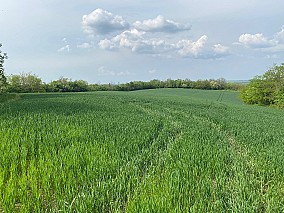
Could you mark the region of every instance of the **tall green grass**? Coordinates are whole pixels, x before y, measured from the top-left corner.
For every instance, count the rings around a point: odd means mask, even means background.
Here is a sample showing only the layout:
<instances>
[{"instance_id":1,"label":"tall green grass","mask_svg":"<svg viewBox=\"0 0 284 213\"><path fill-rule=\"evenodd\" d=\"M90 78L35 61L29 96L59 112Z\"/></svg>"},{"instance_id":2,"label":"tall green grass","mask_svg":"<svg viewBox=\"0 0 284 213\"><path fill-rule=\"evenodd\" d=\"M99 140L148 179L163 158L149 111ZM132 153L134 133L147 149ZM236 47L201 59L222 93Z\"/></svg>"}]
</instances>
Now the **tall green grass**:
<instances>
[{"instance_id":1,"label":"tall green grass","mask_svg":"<svg viewBox=\"0 0 284 213\"><path fill-rule=\"evenodd\" d=\"M2 103L13 100L19 99L20 96L17 94L2 93L0 93L0 103Z\"/></svg>"},{"instance_id":2,"label":"tall green grass","mask_svg":"<svg viewBox=\"0 0 284 213\"><path fill-rule=\"evenodd\" d=\"M173 89L128 92L104 92L73 94L24 94L20 100L0 105L0 212L216 212L284 212L284 179L283 172L284 128L283 124L284 112L280 110L244 105L238 98L238 93L225 91L208 91Z\"/></svg>"}]
</instances>

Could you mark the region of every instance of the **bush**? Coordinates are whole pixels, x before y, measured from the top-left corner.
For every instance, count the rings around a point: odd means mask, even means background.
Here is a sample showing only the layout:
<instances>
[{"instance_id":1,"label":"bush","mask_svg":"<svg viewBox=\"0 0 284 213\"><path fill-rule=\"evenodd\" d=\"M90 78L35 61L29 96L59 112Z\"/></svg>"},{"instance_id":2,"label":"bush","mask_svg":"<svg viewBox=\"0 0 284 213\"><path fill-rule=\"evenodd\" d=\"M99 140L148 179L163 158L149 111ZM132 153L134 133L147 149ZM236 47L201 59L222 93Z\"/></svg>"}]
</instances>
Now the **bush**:
<instances>
[{"instance_id":1,"label":"bush","mask_svg":"<svg viewBox=\"0 0 284 213\"><path fill-rule=\"evenodd\" d=\"M260 76L257 76L251 80L247 86L241 91L241 97L245 103L251 104L270 105L275 105L279 107L283 107L284 105L284 63L279 66L275 65L267 71L264 75Z\"/></svg>"}]
</instances>

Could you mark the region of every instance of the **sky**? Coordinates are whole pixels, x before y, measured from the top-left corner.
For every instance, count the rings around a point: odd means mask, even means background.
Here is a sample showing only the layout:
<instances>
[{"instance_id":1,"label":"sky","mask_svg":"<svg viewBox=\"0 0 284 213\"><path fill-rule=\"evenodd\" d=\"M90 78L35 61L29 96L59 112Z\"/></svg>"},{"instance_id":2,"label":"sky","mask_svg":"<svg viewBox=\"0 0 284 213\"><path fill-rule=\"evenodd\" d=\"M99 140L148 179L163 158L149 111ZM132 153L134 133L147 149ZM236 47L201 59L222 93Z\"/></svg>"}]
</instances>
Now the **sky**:
<instances>
[{"instance_id":1,"label":"sky","mask_svg":"<svg viewBox=\"0 0 284 213\"><path fill-rule=\"evenodd\" d=\"M7 53L9 58L4 65L6 75L30 72L40 77L45 83L65 77L75 80L85 80L91 83L122 83L132 81L148 81L152 79L164 80L169 79L189 79L194 80L215 78L224 78L228 80L247 80L262 74L275 64L280 64L284 62L284 0L217 0L213 1L209 0L121 0L117 1L103 0L0 0L0 41L3 45L1 50Z\"/></svg>"}]
</instances>

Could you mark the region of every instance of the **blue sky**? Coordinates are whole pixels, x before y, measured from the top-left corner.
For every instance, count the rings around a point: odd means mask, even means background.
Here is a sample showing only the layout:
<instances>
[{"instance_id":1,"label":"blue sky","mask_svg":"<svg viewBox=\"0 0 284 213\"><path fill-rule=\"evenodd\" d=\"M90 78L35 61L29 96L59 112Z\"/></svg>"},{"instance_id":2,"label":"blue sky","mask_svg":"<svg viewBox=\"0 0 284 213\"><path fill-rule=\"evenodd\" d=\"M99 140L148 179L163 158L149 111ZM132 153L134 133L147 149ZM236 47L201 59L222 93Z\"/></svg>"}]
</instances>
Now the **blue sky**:
<instances>
[{"instance_id":1,"label":"blue sky","mask_svg":"<svg viewBox=\"0 0 284 213\"><path fill-rule=\"evenodd\" d=\"M201 79L218 78L222 77L229 80L249 79L256 75L261 75L271 66L284 62L284 0L241 0L237 1L221 0L212 1L208 0L158 0L154 1L146 0L122 0L118 1L102 0L23 0L14 0L8 1L0 0L0 41L3 45L2 50L8 53L9 58L5 63L5 71L7 75L25 72L31 72L39 76L46 82L57 79L63 76L74 80L81 79L86 80L90 83L115 83L139 80L188 78L194 80Z\"/></svg>"}]
</instances>

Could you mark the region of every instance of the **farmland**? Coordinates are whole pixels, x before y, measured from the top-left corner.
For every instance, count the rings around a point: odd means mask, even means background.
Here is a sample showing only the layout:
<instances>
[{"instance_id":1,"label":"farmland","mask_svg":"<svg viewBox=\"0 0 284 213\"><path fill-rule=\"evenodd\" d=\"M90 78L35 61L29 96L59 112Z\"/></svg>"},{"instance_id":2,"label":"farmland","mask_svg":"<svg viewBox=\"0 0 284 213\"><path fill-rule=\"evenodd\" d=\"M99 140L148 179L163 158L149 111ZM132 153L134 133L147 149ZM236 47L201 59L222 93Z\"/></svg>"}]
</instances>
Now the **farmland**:
<instances>
[{"instance_id":1,"label":"farmland","mask_svg":"<svg viewBox=\"0 0 284 213\"><path fill-rule=\"evenodd\" d=\"M207 91L183 89L158 89L130 92L110 92L39 94L23 94L20 99L0 104L0 212L155 212L284 212L284 111L266 107L245 105L239 100L239 92L221 91Z\"/></svg>"}]
</instances>

